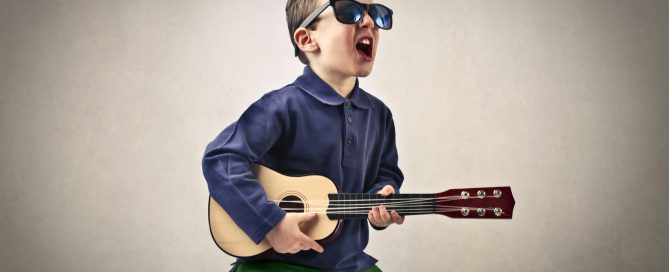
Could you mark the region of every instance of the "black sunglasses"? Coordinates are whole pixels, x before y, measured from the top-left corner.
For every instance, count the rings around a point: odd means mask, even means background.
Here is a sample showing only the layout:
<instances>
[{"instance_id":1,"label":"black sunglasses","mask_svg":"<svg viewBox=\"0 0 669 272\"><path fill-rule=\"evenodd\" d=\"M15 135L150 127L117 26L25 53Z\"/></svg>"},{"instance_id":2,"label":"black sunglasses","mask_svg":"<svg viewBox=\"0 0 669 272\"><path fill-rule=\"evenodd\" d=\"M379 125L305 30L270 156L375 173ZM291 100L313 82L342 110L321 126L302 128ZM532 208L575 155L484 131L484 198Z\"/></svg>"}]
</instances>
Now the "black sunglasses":
<instances>
[{"instance_id":1,"label":"black sunglasses","mask_svg":"<svg viewBox=\"0 0 669 272\"><path fill-rule=\"evenodd\" d=\"M343 24L355 24L360 22L364 16L365 11L369 14L378 28L388 30L392 28L392 17L393 13L391 9L381 4L364 4L351 0L329 0L309 15L305 20L298 28L306 27L312 23L322 12L330 6L333 6L336 19Z\"/></svg>"}]
</instances>

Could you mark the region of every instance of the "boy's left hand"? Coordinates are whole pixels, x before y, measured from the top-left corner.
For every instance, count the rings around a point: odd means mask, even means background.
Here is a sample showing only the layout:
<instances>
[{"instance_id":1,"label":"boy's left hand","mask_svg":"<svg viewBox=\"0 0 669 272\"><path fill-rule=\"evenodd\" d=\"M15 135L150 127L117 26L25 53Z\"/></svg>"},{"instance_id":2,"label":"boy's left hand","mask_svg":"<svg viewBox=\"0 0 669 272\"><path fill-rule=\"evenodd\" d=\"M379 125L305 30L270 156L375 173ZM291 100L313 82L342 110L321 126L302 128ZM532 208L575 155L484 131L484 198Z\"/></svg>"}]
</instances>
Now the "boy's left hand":
<instances>
[{"instance_id":1,"label":"boy's left hand","mask_svg":"<svg viewBox=\"0 0 669 272\"><path fill-rule=\"evenodd\" d=\"M394 223L399 225L404 223L404 217L401 216L395 211L388 212L383 204L372 208L368 215L368 219L370 223L377 227L383 228L388 226ZM388 196L394 193L394 189L391 185L386 185L380 190L376 193L384 196Z\"/></svg>"}]
</instances>

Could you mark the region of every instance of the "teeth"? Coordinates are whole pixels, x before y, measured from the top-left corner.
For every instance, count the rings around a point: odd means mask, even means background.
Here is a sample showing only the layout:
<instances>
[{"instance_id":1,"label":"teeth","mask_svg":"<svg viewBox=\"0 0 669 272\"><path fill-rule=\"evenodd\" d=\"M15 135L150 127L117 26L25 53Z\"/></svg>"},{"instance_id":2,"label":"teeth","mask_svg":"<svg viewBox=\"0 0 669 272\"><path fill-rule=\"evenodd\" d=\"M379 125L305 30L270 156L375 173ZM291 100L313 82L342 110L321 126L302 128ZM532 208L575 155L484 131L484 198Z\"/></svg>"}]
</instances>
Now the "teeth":
<instances>
[{"instance_id":1,"label":"teeth","mask_svg":"<svg viewBox=\"0 0 669 272\"><path fill-rule=\"evenodd\" d=\"M369 45L370 43L371 45L371 40L369 38L365 38L361 40L360 43Z\"/></svg>"}]
</instances>

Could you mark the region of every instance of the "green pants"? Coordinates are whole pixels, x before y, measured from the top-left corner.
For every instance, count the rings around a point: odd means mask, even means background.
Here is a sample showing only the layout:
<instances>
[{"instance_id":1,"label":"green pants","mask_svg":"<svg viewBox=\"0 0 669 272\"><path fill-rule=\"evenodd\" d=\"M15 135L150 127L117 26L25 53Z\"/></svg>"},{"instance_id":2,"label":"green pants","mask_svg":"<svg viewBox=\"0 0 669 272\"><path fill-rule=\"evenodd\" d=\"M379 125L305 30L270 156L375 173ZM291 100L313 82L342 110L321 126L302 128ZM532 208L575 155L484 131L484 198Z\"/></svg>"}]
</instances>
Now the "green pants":
<instances>
[{"instance_id":1,"label":"green pants","mask_svg":"<svg viewBox=\"0 0 669 272\"><path fill-rule=\"evenodd\" d=\"M283 262L273 261L263 261L261 262L250 262L246 263L238 264L236 272L264 272L268 271L275 272L316 272L320 270L287 263ZM369 268L366 272L383 272L375 264L373 267Z\"/></svg>"}]
</instances>

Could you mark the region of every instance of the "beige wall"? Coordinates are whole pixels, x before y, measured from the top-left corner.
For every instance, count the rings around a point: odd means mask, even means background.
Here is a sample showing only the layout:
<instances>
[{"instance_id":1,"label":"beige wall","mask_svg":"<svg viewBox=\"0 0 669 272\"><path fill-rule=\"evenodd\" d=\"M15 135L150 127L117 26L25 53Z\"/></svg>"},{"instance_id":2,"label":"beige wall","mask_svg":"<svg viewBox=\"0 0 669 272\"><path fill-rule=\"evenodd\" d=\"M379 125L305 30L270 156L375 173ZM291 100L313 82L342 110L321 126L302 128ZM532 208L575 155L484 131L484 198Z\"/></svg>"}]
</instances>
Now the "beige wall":
<instances>
[{"instance_id":1,"label":"beige wall","mask_svg":"<svg viewBox=\"0 0 669 272\"><path fill-rule=\"evenodd\" d=\"M382 33L378 57L372 76L361 80L362 87L387 103L396 117L400 165L407 176L403 192L436 192L451 188L511 184L517 201L513 221L466 221L435 216L409 217L404 225L372 234L368 252L380 260L380 266L388 271L434 271L447 266L454 271L669 271L669 225L663 197L669 195L669 79L669 29L667 1L384 1L396 11L394 30ZM233 260L218 250L211 240L207 223L207 187L201 173L200 159L206 144L265 92L284 86L301 73L302 65L292 56L283 14L284 1L1 1L0 8L0 271L224 271Z\"/></svg>"}]
</instances>

